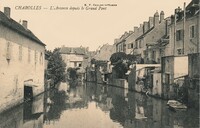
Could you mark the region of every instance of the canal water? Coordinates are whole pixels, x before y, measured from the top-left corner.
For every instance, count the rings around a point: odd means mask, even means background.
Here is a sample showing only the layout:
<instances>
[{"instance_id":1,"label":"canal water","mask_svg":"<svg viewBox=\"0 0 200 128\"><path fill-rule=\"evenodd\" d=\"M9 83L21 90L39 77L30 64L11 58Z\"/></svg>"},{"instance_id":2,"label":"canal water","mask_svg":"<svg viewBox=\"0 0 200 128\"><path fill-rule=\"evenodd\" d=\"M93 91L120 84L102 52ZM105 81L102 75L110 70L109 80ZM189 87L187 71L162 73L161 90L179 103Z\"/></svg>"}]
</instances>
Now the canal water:
<instances>
[{"instance_id":1,"label":"canal water","mask_svg":"<svg viewBox=\"0 0 200 128\"><path fill-rule=\"evenodd\" d=\"M175 112L168 109L166 105L166 101L149 97L148 96L133 92L124 89L111 86L101 85L93 83L78 84L75 86L61 83L63 84L57 88L49 91L35 98L34 100L15 107L8 111L0 114L0 128L199 128L199 110L189 109L185 111L177 111Z\"/></svg>"}]
</instances>

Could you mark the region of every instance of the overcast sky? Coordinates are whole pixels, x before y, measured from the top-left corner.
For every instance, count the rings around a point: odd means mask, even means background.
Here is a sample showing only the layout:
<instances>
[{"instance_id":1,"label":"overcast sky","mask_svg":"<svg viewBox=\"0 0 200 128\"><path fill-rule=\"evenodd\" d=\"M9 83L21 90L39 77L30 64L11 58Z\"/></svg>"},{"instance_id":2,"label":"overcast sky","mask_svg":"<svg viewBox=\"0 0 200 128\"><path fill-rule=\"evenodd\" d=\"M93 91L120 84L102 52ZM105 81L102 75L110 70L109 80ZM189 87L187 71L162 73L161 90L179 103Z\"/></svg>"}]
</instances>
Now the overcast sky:
<instances>
[{"instance_id":1,"label":"overcast sky","mask_svg":"<svg viewBox=\"0 0 200 128\"><path fill-rule=\"evenodd\" d=\"M0 0L0 10L3 11L3 7L7 6L11 8L11 17L17 21L24 20L28 20L28 28L43 42L47 45L46 48L51 50L56 47L60 47L63 45L70 47L75 47L80 46L89 47L90 50L96 50L100 46L107 43L109 44L113 44L115 38L119 38L125 31L133 30L134 26L138 26L145 21L148 21L149 16L153 16L156 11L164 11L166 17L171 15L174 13L174 9L179 6L183 9L183 3L186 2L186 6L191 0ZM117 6L107 6L107 10L85 10L85 4L89 5L98 4L117 4ZM84 7L84 10L50 10L50 6L58 7ZM40 6L43 8L40 10L20 10L18 6Z\"/></svg>"}]
</instances>

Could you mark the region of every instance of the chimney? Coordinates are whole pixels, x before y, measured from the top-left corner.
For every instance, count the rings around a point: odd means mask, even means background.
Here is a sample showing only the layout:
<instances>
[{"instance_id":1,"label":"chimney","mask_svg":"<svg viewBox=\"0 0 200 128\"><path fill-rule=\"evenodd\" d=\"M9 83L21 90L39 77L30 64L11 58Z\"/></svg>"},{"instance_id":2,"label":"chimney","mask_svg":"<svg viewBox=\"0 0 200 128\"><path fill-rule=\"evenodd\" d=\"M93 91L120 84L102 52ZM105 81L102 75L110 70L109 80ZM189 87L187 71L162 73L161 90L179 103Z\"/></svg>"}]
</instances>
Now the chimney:
<instances>
[{"instance_id":1,"label":"chimney","mask_svg":"<svg viewBox=\"0 0 200 128\"><path fill-rule=\"evenodd\" d=\"M171 23L171 18L169 16L166 20L166 35L169 35L169 26Z\"/></svg>"},{"instance_id":2,"label":"chimney","mask_svg":"<svg viewBox=\"0 0 200 128\"><path fill-rule=\"evenodd\" d=\"M22 21L22 25L26 30L27 28L28 22L25 20Z\"/></svg>"},{"instance_id":3,"label":"chimney","mask_svg":"<svg viewBox=\"0 0 200 128\"><path fill-rule=\"evenodd\" d=\"M160 21L161 23L164 19L164 11L161 11L160 16Z\"/></svg>"},{"instance_id":4,"label":"chimney","mask_svg":"<svg viewBox=\"0 0 200 128\"><path fill-rule=\"evenodd\" d=\"M143 33L146 33L144 32L148 31L148 22L144 21L146 22L143 22Z\"/></svg>"},{"instance_id":5,"label":"chimney","mask_svg":"<svg viewBox=\"0 0 200 128\"><path fill-rule=\"evenodd\" d=\"M132 34L133 32L134 31L129 31L129 34Z\"/></svg>"},{"instance_id":6,"label":"chimney","mask_svg":"<svg viewBox=\"0 0 200 128\"><path fill-rule=\"evenodd\" d=\"M138 27L134 27L134 33L138 32Z\"/></svg>"},{"instance_id":7,"label":"chimney","mask_svg":"<svg viewBox=\"0 0 200 128\"><path fill-rule=\"evenodd\" d=\"M154 15L154 26L160 25L159 24L159 13L157 11Z\"/></svg>"},{"instance_id":8,"label":"chimney","mask_svg":"<svg viewBox=\"0 0 200 128\"><path fill-rule=\"evenodd\" d=\"M9 19L10 17L10 8L8 7L4 7L4 13Z\"/></svg>"},{"instance_id":9,"label":"chimney","mask_svg":"<svg viewBox=\"0 0 200 128\"><path fill-rule=\"evenodd\" d=\"M143 24L140 24L139 31L139 35L142 35L143 33Z\"/></svg>"},{"instance_id":10,"label":"chimney","mask_svg":"<svg viewBox=\"0 0 200 128\"><path fill-rule=\"evenodd\" d=\"M149 29L153 27L154 26L153 17L149 17Z\"/></svg>"}]
</instances>

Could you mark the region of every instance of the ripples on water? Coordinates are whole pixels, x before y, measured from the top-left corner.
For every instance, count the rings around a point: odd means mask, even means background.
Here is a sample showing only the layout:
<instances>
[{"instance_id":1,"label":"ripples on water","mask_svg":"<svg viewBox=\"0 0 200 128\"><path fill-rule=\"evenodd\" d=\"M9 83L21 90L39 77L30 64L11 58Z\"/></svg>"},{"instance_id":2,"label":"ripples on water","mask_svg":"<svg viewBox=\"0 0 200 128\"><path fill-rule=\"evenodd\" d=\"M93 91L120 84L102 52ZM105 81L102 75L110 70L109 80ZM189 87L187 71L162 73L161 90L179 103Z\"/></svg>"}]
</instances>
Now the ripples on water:
<instances>
[{"instance_id":1,"label":"ripples on water","mask_svg":"<svg viewBox=\"0 0 200 128\"><path fill-rule=\"evenodd\" d=\"M95 83L86 83L72 88L68 85L64 84L57 89L52 90L45 93L39 96L32 101L21 105L1 114L0 117L0 128L67 128L126 128L199 128L199 114L198 110L190 109L186 111L180 111L174 112L169 110L166 106L166 101L164 101L152 98L133 92L129 92L128 90L115 87L93 84Z\"/></svg>"}]
</instances>

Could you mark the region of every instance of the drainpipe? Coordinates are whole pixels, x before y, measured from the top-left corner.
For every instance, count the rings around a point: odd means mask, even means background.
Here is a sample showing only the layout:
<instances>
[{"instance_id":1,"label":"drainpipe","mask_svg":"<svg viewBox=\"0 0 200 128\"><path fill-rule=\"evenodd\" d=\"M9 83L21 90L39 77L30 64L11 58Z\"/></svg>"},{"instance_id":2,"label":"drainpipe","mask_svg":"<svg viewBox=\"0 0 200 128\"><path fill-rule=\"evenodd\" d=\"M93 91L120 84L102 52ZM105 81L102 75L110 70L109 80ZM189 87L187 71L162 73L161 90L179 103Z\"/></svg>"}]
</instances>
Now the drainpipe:
<instances>
[{"instance_id":1,"label":"drainpipe","mask_svg":"<svg viewBox=\"0 0 200 128\"><path fill-rule=\"evenodd\" d=\"M183 14L184 12L183 19L183 49L182 53L184 56L185 48L185 28L186 14L186 10L185 5L186 7L186 3L184 1L184 5L183 9L184 7Z\"/></svg>"},{"instance_id":2,"label":"drainpipe","mask_svg":"<svg viewBox=\"0 0 200 128\"><path fill-rule=\"evenodd\" d=\"M197 23L198 31L197 36L198 34L197 41L197 53L199 53L199 49L200 45L199 46L200 38L200 12L198 16L197 17L197 21L198 19ZM198 6L200 7L200 0Z\"/></svg>"},{"instance_id":3,"label":"drainpipe","mask_svg":"<svg viewBox=\"0 0 200 128\"><path fill-rule=\"evenodd\" d=\"M174 43L173 54L175 57L175 50L176 36L176 18L177 14L175 13L177 13L177 9L175 9L174 20Z\"/></svg>"}]
</instances>

